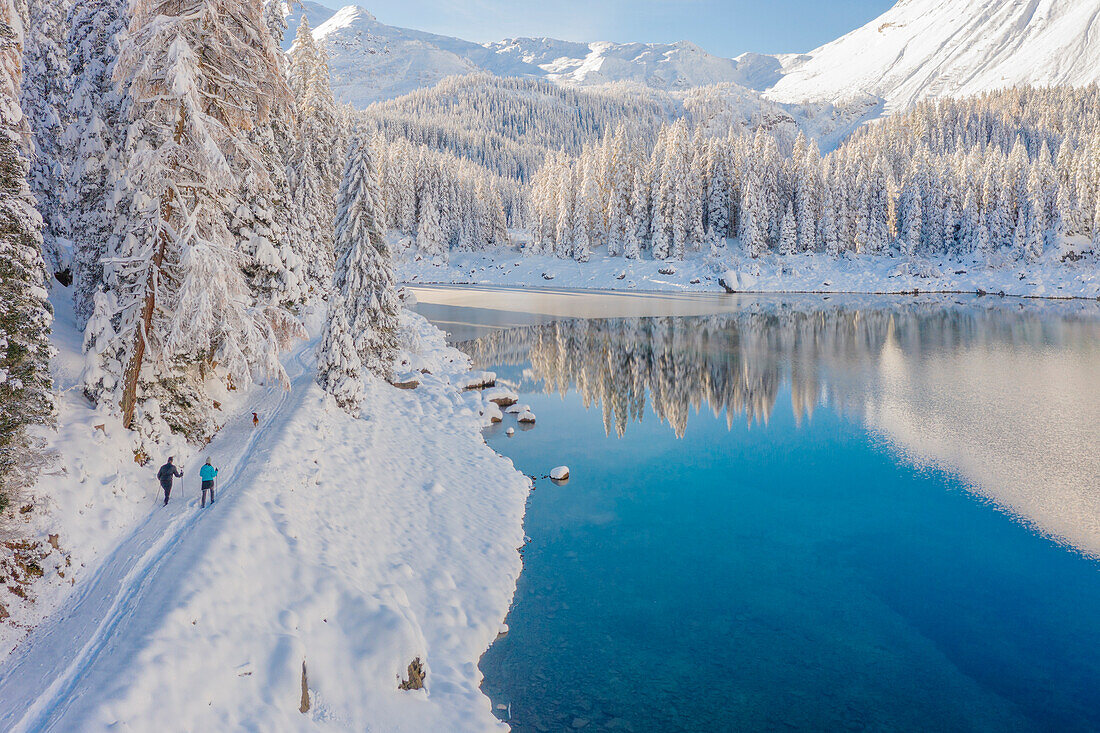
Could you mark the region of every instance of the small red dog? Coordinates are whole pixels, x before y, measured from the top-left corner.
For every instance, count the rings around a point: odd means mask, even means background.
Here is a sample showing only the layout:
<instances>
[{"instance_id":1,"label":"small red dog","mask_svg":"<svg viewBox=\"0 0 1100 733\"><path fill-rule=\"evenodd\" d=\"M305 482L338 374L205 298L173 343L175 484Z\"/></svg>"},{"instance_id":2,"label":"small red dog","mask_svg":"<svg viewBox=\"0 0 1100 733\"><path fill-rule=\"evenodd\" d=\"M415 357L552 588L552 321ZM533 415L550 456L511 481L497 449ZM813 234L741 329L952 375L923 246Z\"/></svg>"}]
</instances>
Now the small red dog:
<instances>
[{"instance_id":1,"label":"small red dog","mask_svg":"<svg viewBox=\"0 0 1100 733\"><path fill-rule=\"evenodd\" d=\"M258 426L259 422L258 414L255 412L252 413L253 419L252 421L254 426Z\"/></svg>"}]
</instances>

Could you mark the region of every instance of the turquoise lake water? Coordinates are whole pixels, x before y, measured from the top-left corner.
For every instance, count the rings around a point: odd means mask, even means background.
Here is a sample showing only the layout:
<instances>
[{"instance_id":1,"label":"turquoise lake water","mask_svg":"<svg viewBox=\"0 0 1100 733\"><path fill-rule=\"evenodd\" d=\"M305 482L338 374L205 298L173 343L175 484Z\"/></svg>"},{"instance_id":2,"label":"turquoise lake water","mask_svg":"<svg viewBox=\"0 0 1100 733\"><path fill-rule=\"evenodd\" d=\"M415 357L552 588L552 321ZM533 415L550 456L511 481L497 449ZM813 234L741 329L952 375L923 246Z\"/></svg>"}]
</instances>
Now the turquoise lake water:
<instances>
[{"instance_id":1,"label":"turquoise lake water","mask_svg":"<svg viewBox=\"0 0 1100 733\"><path fill-rule=\"evenodd\" d=\"M452 332L478 368L494 370L538 416L534 429L520 430L512 416L485 433L490 445L532 476L566 463L573 474L562 486L540 478L528 502L524 564L505 635L482 658L483 689L516 731L603 730L1100 730L1100 415L1100 308L1095 303L1022 305L1004 299L744 298L635 298L440 288L417 290L421 312Z\"/></svg>"}]
</instances>

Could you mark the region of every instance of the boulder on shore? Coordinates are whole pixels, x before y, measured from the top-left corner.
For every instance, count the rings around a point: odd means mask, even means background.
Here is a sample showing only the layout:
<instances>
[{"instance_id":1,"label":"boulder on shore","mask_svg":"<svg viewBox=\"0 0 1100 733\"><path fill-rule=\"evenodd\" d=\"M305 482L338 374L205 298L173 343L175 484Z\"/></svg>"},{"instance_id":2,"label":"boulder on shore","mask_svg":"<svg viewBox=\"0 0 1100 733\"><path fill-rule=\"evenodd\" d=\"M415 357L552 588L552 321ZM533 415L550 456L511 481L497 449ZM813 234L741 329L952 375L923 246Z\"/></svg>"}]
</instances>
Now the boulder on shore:
<instances>
[{"instance_id":1,"label":"boulder on shore","mask_svg":"<svg viewBox=\"0 0 1100 733\"><path fill-rule=\"evenodd\" d=\"M519 395L512 390L502 387L495 387L488 390L483 393L485 399L502 407L513 405L518 401Z\"/></svg>"},{"instance_id":2,"label":"boulder on shore","mask_svg":"<svg viewBox=\"0 0 1100 733\"><path fill-rule=\"evenodd\" d=\"M399 389L409 390L416 389L420 384L420 374L413 372L398 375L390 384Z\"/></svg>"},{"instance_id":3,"label":"boulder on shore","mask_svg":"<svg viewBox=\"0 0 1100 733\"><path fill-rule=\"evenodd\" d=\"M747 292L752 290L756 285L758 281L757 277L751 274L732 270L728 270L719 277L719 284L729 293Z\"/></svg>"}]
</instances>

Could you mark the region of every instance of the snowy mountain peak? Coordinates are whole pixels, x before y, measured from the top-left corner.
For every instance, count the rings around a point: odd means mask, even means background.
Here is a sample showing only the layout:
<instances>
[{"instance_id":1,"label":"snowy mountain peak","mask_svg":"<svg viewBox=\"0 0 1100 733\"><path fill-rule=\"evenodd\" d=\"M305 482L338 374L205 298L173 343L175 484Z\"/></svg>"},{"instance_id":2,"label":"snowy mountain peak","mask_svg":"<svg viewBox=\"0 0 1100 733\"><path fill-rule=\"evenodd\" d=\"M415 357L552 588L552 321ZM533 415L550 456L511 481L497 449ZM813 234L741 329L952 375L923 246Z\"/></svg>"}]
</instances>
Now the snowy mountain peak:
<instances>
[{"instance_id":1,"label":"snowy mountain peak","mask_svg":"<svg viewBox=\"0 0 1100 733\"><path fill-rule=\"evenodd\" d=\"M483 72L504 77L542 78L566 86L588 86L627 81L670 92L729 82L761 92L779 102L836 101L872 96L885 100L887 109L900 109L922 98L963 95L1020 84L1047 85L1081 85L1100 80L1100 0L901 0L884 14L839 39L806 54L767 55L748 52L732 59L715 56L689 40L668 44L565 41L546 37L509 38L498 42L478 43L384 24L362 7L352 5L335 12L308 0L289 19L291 34L303 12L330 53L334 90L340 100L360 107L434 84L450 75Z\"/></svg>"},{"instance_id":2,"label":"snowy mountain peak","mask_svg":"<svg viewBox=\"0 0 1100 733\"><path fill-rule=\"evenodd\" d=\"M777 100L836 99L858 93L870 93L886 99L889 108L902 108L922 98L975 93L1017 85L1083 85L1100 80L1100 0L952 0L900 0L894 7L859 29L804 55L785 59L783 77L768 93Z\"/></svg>"},{"instance_id":3,"label":"snowy mountain peak","mask_svg":"<svg viewBox=\"0 0 1100 733\"><path fill-rule=\"evenodd\" d=\"M334 27L346 26L358 22L365 22L374 23L378 21L375 16L361 6L353 5L343 7L339 10L326 22Z\"/></svg>"}]
</instances>

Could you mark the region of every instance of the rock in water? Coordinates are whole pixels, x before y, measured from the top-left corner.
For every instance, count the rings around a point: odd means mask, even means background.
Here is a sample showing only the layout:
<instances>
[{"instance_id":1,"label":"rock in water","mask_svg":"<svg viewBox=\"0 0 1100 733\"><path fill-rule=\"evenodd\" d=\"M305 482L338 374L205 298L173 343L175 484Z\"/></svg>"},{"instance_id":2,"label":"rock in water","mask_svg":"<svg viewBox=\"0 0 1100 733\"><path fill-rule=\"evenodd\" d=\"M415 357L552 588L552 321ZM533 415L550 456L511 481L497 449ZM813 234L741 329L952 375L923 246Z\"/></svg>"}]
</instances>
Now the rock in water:
<instances>
[{"instance_id":1,"label":"rock in water","mask_svg":"<svg viewBox=\"0 0 1100 733\"><path fill-rule=\"evenodd\" d=\"M506 436L510 437L514 436L515 432L515 428L509 427L506 432Z\"/></svg>"},{"instance_id":2,"label":"rock in water","mask_svg":"<svg viewBox=\"0 0 1100 733\"><path fill-rule=\"evenodd\" d=\"M536 422L536 418L533 412L527 410L517 418L519 423L529 424L533 424Z\"/></svg>"},{"instance_id":3,"label":"rock in water","mask_svg":"<svg viewBox=\"0 0 1100 733\"><path fill-rule=\"evenodd\" d=\"M560 466L551 470L550 474L550 478L557 481L563 481L568 479L570 475L570 469L566 466Z\"/></svg>"},{"instance_id":4,"label":"rock in water","mask_svg":"<svg viewBox=\"0 0 1100 733\"><path fill-rule=\"evenodd\" d=\"M482 393L485 399L502 407L513 405L518 401L519 395L512 390L502 387L494 387Z\"/></svg>"}]
</instances>

